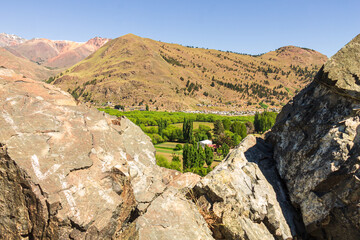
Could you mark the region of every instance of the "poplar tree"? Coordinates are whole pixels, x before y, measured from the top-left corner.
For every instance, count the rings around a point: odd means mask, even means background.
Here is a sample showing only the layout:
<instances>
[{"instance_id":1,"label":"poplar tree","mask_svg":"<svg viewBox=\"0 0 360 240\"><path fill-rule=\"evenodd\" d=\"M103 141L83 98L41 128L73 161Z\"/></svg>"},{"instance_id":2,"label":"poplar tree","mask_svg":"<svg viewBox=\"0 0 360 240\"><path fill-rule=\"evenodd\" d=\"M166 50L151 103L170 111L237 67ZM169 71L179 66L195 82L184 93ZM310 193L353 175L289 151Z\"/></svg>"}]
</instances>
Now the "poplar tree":
<instances>
[{"instance_id":1,"label":"poplar tree","mask_svg":"<svg viewBox=\"0 0 360 240\"><path fill-rule=\"evenodd\" d=\"M190 168L191 163L190 162L190 153L189 144L186 143L183 148L183 170Z\"/></svg>"},{"instance_id":2,"label":"poplar tree","mask_svg":"<svg viewBox=\"0 0 360 240\"><path fill-rule=\"evenodd\" d=\"M165 119L160 119L157 121L158 125L158 133L162 138L163 136L163 130L167 128L168 124L167 120Z\"/></svg>"},{"instance_id":3,"label":"poplar tree","mask_svg":"<svg viewBox=\"0 0 360 240\"><path fill-rule=\"evenodd\" d=\"M206 145L205 148L205 150L206 160L205 160L208 167L210 167L214 159L213 151L212 151L211 147L210 147Z\"/></svg>"},{"instance_id":4,"label":"poplar tree","mask_svg":"<svg viewBox=\"0 0 360 240\"><path fill-rule=\"evenodd\" d=\"M203 167L206 160L206 155L204 150L200 145L198 148L198 167L202 168Z\"/></svg>"},{"instance_id":5,"label":"poplar tree","mask_svg":"<svg viewBox=\"0 0 360 240\"><path fill-rule=\"evenodd\" d=\"M190 143L192 141L193 127L193 121L189 119L185 118L184 117L183 130L183 138L185 142Z\"/></svg>"},{"instance_id":6,"label":"poplar tree","mask_svg":"<svg viewBox=\"0 0 360 240\"><path fill-rule=\"evenodd\" d=\"M189 147L190 145L190 156L191 168L195 168L198 167L199 163L198 162L199 158L198 157L198 152L196 148L195 149L194 145L190 144Z\"/></svg>"},{"instance_id":7,"label":"poplar tree","mask_svg":"<svg viewBox=\"0 0 360 240\"><path fill-rule=\"evenodd\" d=\"M212 130L216 133L215 134L219 135L223 133L224 133L224 129L225 131L222 121L218 120L216 120L214 124L214 129Z\"/></svg>"}]
</instances>

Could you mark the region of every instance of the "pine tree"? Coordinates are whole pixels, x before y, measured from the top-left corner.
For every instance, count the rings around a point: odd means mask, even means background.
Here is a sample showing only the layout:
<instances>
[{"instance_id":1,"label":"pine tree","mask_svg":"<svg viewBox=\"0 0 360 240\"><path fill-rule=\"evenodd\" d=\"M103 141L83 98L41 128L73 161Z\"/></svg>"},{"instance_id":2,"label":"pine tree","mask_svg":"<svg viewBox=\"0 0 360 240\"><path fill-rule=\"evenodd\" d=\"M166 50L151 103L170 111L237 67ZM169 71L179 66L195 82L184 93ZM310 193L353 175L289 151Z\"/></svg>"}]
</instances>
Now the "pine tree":
<instances>
[{"instance_id":1,"label":"pine tree","mask_svg":"<svg viewBox=\"0 0 360 240\"><path fill-rule=\"evenodd\" d=\"M259 115L260 115L257 111L254 118L254 127L256 132L260 132L260 124Z\"/></svg>"},{"instance_id":2,"label":"pine tree","mask_svg":"<svg viewBox=\"0 0 360 240\"><path fill-rule=\"evenodd\" d=\"M276 119L276 113L268 112L264 111L266 112L260 113L262 114L256 113L255 116L254 123L255 131L262 133L266 131L271 128L274 124Z\"/></svg>"}]
</instances>

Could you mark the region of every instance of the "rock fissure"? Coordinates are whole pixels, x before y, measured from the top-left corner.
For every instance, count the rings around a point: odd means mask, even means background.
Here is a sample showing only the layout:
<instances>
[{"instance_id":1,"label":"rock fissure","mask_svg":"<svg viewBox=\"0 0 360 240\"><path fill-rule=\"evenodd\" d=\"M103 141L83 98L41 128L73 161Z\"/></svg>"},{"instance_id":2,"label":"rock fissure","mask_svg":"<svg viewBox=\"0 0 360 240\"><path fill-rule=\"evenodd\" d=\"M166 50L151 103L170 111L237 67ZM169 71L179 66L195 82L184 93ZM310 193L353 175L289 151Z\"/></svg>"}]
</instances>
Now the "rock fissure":
<instances>
[{"instance_id":1,"label":"rock fissure","mask_svg":"<svg viewBox=\"0 0 360 240\"><path fill-rule=\"evenodd\" d=\"M66 177L71 173L76 171L85 170L90 168L94 165L92 164L90 165L84 166L76 168L73 168L69 170L69 172L64 176Z\"/></svg>"}]
</instances>

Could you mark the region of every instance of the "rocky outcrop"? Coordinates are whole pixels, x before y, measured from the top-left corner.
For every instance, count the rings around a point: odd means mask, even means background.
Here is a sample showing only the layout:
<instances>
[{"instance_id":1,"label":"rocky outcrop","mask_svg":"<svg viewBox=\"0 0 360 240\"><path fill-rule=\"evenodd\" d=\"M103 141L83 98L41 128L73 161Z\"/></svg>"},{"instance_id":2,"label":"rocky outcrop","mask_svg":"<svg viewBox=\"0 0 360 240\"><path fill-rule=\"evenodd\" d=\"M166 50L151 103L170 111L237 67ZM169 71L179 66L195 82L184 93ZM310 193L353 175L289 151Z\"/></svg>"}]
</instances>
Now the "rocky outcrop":
<instances>
[{"instance_id":1,"label":"rocky outcrop","mask_svg":"<svg viewBox=\"0 0 360 240\"><path fill-rule=\"evenodd\" d=\"M317 81L322 84L327 86L334 91L344 96L353 98L358 101L360 100L360 35L358 35L349 43L345 46L326 62L324 66L320 71L316 78Z\"/></svg>"},{"instance_id":2,"label":"rocky outcrop","mask_svg":"<svg viewBox=\"0 0 360 240\"><path fill-rule=\"evenodd\" d=\"M208 239L213 239L212 234L205 220L199 212L198 207L186 198L183 193L178 191L174 188L169 188L152 202L144 215L143 215L137 220L136 225L139 230L138 234L140 239L152 240L165 239L171 240L172 239L197 240Z\"/></svg>"},{"instance_id":3,"label":"rocky outcrop","mask_svg":"<svg viewBox=\"0 0 360 240\"><path fill-rule=\"evenodd\" d=\"M261 139L250 135L242 141L240 145L227 156L227 158L197 184L193 189L194 200L200 208L204 216L208 221L216 239L248 239L252 240L261 239L291 239L295 237L303 237L304 232L302 228L301 218L292 207L287 198L286 192L278 175L273 161L271 148Z\"/></svg>"},{"instance_id":4,"label":"rocky outcrop","mask_svg":"<svg viewBox=\"0 0 360 240\"><path fill-rule=\"evenodd\" d=\"M189 225L198 231L199 239L207 239L211 236L201 215L195 211L195 204L175 193L183 187L192 186L199 180L199 176L191 174L181 174L175 171L161 168L155 165L154 148L149 139L141 130L126 118L116 119L84 106L78 106L69 94L44 83L25 79L17 81L0 80L0 159L0 184L2 191L0 198L0 239L96 239L125 238L126 234L136 236L140 239L155 239L150 236L165 235L164 229L154 230L151 225L159 225L162 220L158 218L153 218L158 206L163 207L158 213L168 217L178 215L181 208L186 219L180 216L176 219L172 219L172 231L182 234ZM146 234L147 227L153 231L151 235ZM188 221L188 226L179 223ZM160 212L166 208L167 212Z\"/></svg>"},{"instance_id":5,"label":"rocky outcrop","mask_svg":"<svg viewBox=\"0 0 360 240\"><path fill-rule=\"evenodd\" d=\"M275 125L267 138L274 146L274 156L280 176L285 180L292 204L301 210L303 220L308 232L318 239L360 239L360 169L360 119L359 115L360 99L360 84L359 80L360 72L360 34L329 60L318 74L313 83L303 90L287 105L283 109L279 115Z\"/></svg>"},{"instance_id":6,"label":"rocky outcrop","mask_svg":"<svg viewBox=\"0 0 360 240\"><path fill-rule=\"evenodd\" d=\"M6 176L9 172L13 173L12 182L13 187L6 192L7 201L1 201L1 208L8 209L10 215L3 215L5 222L1 221L0 225L6 228L13 225L14 237L27 236L31 238L83 238L88 235L97 236L103 238L113 236L128 219L136 205L133 189L127 176L128 172L125 152L118 142L124 141L121 135L111 125L111 119L104 117L95 110L89 110L84 106L78 107L69 95L48 85L28 80L13 82L1 82L0 87L1 96L0 141L3 147L2 164L8 168L2 168L3 173L2 184L7 187L9 180ZM12 201L11 196L18 201ZM1 230L1 234L7 233ZM19 189L16 193L12 191ZM19 214L19 210L24 214Z\"/></svg>"}]
</instances>

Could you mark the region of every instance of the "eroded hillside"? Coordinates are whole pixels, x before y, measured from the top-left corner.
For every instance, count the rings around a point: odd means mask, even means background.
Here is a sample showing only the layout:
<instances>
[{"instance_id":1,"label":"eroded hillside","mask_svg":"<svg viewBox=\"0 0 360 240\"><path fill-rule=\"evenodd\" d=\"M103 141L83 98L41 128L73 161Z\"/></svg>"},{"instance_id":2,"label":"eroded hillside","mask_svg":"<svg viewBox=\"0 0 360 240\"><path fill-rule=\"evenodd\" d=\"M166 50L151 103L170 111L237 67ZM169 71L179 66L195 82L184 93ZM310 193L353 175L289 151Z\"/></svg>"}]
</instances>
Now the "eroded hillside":
<instances>
[{"instance_id":1,"label":"eroded hillside","mask_svg":"<svg viewBox=\"0 0 360 240\"><path fill-rule=\"evenodd\" d=\"M17 56L10 52L4 48L0 48L0 69L3 69L0 73L1 78L8 77L16 79L26 78L30 78L36 80L43 80L55 75L60 71L50 69L33 62L23 57ZM7 72L13 72L13 74L5 74L3 71L7 69Z\"/></svg>"},{"instance_id":2,"label":"eroded hillside","mask_svg":"<svg viewBox=\"0 0 360 240\"><path fill-rule=\"evenodd\" d=\"M271 52L257 56L253 56L202 48L187 47L179 45L160 42L129 34L109 42L93 54L56 77L53 83L68 91L76 98L85 102L89 101L98 104L110 102L127 106L139 106L147 104L152 108L171 110L200 109L214 109L239 110L254 109L258 107L260 103L273 107L280 108L309 82L325 61L327 57L313 50L291 46L283 47Z\"/></svg>"},{"instance_id":3,"label":"eroded hillside","mask_svg":"<svg viewBox=\"0 0 360 240\"><path fill-rule=\"evenodd\" d=\"M42 38L38 38L29 40L22 43L7 47L8 50L14 54L28 59L33 62L51 68L60 68L60 69L69 67L77 63L85 58L95 51L109 40L105 38L96 37L86 42L62 41L63 40L57 41Z\"/></svg>"}]
</instances>

